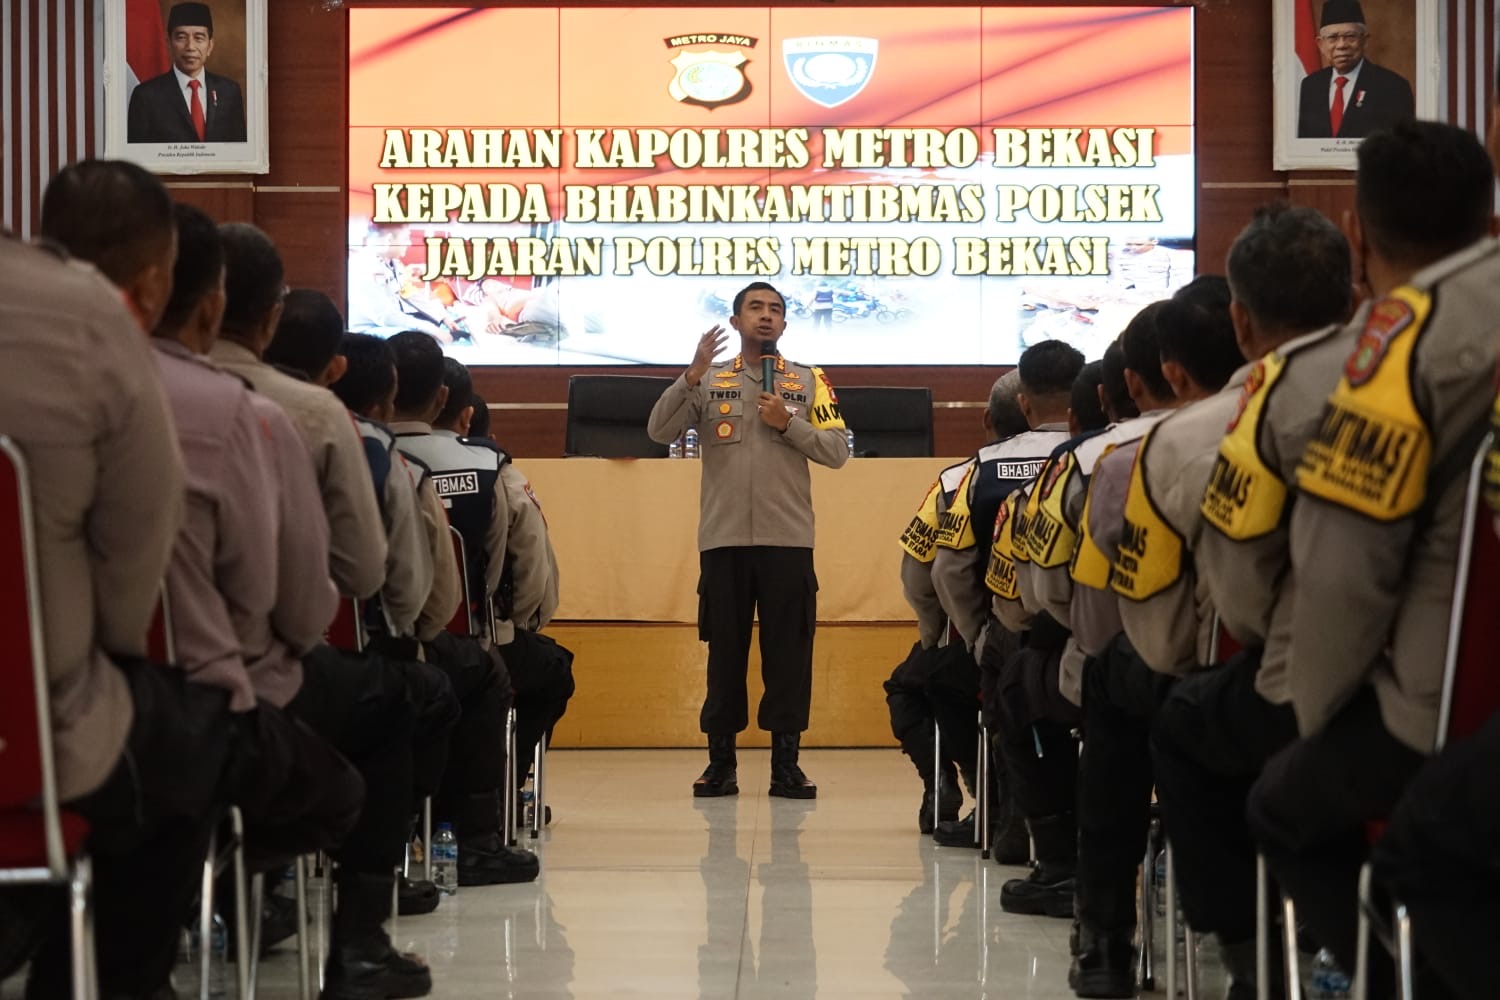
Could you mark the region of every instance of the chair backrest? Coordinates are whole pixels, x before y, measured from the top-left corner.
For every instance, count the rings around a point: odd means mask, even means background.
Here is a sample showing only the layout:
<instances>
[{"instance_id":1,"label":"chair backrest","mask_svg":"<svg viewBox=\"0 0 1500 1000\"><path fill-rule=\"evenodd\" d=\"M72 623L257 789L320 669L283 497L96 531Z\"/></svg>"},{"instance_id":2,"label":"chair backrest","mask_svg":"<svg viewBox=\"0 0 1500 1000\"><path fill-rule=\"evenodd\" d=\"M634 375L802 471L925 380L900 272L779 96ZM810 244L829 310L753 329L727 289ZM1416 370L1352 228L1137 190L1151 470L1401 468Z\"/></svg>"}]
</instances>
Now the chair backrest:
<instances>
[{"instance_id":1,"label":"chair backrest","mask_svg":"<svg viewBox=\"0 0 1500 1000\"><path fill-rule=\"evenodd\" d=\"M456 527L450 526L450 534L459 571L462 597L460 605L448 623L445 630L450 633L466 637L478 635L476 605L472 598L465 545L463 537Z\"/></svg>"},{"instance_id":2,"label":"chair backrest","mask_svg":"<svg viewBox=\"0 0 1500 1000\"><path fill-rule=\"evenodd\" d=\"M366 637L363 626L361 602L356 599L342 597L338 603L335 617L328 627L325 634L328 643L335 648L348 652L360 652L364 650Z\"/></svg>"},{"instance_id":3,"label":"chair backrest","mask_svg":"<svg viewBox=\"0 0 1500 1000\"><path fill-rule=\"evenodd\" d=\"M863 457L931 457L934 451L932 391L924 387L887 387L841 386L836 390L845 425L854 433L855 454Z\"/></svg>"},{"instance_id":4,"label":"chair backrest","mask_svg":"<svg viewBox=\"0 0 1500 1000\"><path fill-rule=\"evenodd\" d=\"M1483 464L1492 437L1487 436L1479 448L1469 474L1448 638L1448 647L1436 749L1441 750L1447 742L1474 734L1500 707L1500 670L1495 669L1496 650L1500 648L1500 615L1495 614L1495 595L1500 592L1500 539L1494 531L1488 510L1481 502Z\"/></svg>"},{"instance_id":5,"label":"chair backrest","mask_svg":"<svg viewBox=\"0 0 1500 1000\"><path fill-rule=\"evenodd\" d=\"M656 402L671 384L673 380L659 377L604 375L573 375L569 381L565 455L616 458L664 458L668 456L668 447L651 440L646 432L649 415Z\"/></svg>"},{"instance_id":6,"label":"chair backrest","mask_svg":"<svg viewBox=\"0 0 1500 1000\"><path fill-rule=\"evenodd\" d=\"M0 644L0 810L42 803L48 866L56 877L63 877L68 869L61 831L52 740L49 693L38 565L29 479L25 459L17 443L0 434L0 620L6 623L5 641Z\"/></svg>"}]
</instances>

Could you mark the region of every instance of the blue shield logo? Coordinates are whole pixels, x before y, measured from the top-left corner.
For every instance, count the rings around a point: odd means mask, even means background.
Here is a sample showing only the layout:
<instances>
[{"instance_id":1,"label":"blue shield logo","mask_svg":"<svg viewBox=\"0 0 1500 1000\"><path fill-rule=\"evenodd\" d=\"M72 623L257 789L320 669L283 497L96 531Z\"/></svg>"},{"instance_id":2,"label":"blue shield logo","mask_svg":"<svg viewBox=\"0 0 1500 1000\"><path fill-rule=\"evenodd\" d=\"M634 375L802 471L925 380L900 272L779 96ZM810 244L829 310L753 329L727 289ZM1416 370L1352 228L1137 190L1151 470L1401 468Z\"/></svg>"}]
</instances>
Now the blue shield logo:
<instances>
[{"instance_id":1,"label":"blue shield logo","mask_svg":"<svg viewBox=\"0 0 1500 1000\"><path fill-rule=\"evenodd\" d=\"M850 36L821 36L784 39L782 47L788 77L805 97L826 108L833 108L850 100L862 91L873 75L878 51L878 39Z\"/></svg>"}]
</instances>

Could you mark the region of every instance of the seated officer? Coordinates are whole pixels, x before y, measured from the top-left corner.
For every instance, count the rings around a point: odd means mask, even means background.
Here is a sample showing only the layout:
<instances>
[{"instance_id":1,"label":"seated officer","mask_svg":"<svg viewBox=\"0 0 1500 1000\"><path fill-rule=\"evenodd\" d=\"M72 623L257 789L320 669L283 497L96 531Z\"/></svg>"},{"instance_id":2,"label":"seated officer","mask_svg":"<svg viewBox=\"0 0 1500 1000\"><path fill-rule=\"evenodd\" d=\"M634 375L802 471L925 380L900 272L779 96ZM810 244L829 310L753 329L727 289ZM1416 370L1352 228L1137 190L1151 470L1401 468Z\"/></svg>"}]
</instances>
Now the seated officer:
<instances>
[{"instance_id":1,"label":"seated officer","mask_svg":"<svg viewBox=\"0 0 1500 1000\"><path fill-rule=\"evenodd\" d=\"M451 734L434 801L434 815L454 822L459 844L458 871L460 885L479 885L535 880L540 868L535 854L505 846L501 832L501 795L506 767L505 718L513 702L510 677L500 656L471 639L452 635L445 630L461 600L460 579L446 516L428 469L415 459L407 460L397 453L390 477L406 474L415 483L420 516L413 514L414 528L424 547L423 557L435 567L435 585L412 626L427 662L447 676L462 707L462 716ZM356 416L382 429L392 415L397 384L393 353L388 342L369 335L344 334L339 350L340 377L331 387Z\"/></svg>"},{"instance_id":2,"label":"seated officer","mask_svg":"<svg viewBox=\"0 0 1500 1000\"><path fill-rule=\"evenodd\" d=\"M936 794L940 821L956 821L962 798L954 768L962 769L965 782L974 790L977 729L972 716L978 686L973 667L973 655L950 631L950 618L936 592L931 571L942 521L975 461L971 458L942 470L899 540L903 551L901 572L904 596L918 616L919 644L884 684L894 735L917 770L924 789L917 822L922 833L934 833L933 798ZM995 381L982 425L991 441L1024 432L1026 419L1017 401L1020 376L1012 371ZM932 785L938 762L934 760L933 725L940 726L942 757L938 789ZM974 846L973 823L969 823L967 840L960 834L950 837L953 846ZM952 650L938 644L948 634Z\"/></svg>"},{"instance_id":3,"label":"seated officer","mask_svg":"<svg viewBox=\"0 0 1500 1000\"><path fill-rule=\"evenodd\" d=\"M366 784L366 803L356 827L336 854L338 894L325 996L354 999L377 994L422 996L431 990L430 973L417 957L396 952L382 926L390 911L394 872L403 857L413 802L415 741L437 739L426 727L438 696L416 698L406 671L395 661L346 655L322 645L302 658L302 683L286 709L330 742L360 770ZM311 455L330 529L329 575L361 596L369 596L382 586L387 547L368 468L350 418L336 398L325 389L266 365L259 357L275 335L285 289L281 258L267 237L251 225L231 224L219 227L226 258L226 302L220 338L209 355L283 405ZM363 539L369 527L374 533L368 548L340 549L341 544Z\"/></svg>"},{"instance_id":4,"label":"seated officer","mask_svg":"<svg viewBox=\"0 0 1500 1000\"><path fill-rule=\"evenodd\" d=\"M1046 341L1029 348L1019 359L1017 403L1029 429L981 449L943 522L933 566L934 585L951 618L978 660L983 659L985 631L996 623L989 613L991 595L985 584L994 525L1002 505L1012 492L1035 478L1051 452L1068 438L1067 413L1072 386L1084 363L1082 354L1060 341ZM1002 800L993 817L1007 856L1028 854L1023 826L1009 821L1013 803ZM983 664L984 690L995 692L1003 662L1018 643L1010 641L992 647L991 661ZM996 704L992 698L983 705L999 731ZM972 720L972 703L959 716Z\"/></svg>"},{"instance_id":5,"label":"seated officer","mask_svg":"<svg viewBox=\"0 0 1500 1000\"><path fill-rule=\"evenodd\" d=\"M28 466L40 609L57 793L63 805L89 823L99 982L105 996L147 997L169 989L181 918L193 897L211 826L222 814L239 760L232 746L228 696L221 688L186 683L185 674L146 663L147 632L184 504L184 471L144 328L154 327L169 299L176 246L170 201L159 181L134 164L88 160L59 172L43 199L42 233L47 242L100 246L98 269L63 259L63 253L0 236L0 318L5 364L0 367L0 430L20 450ZM70 996L68 913L57 890L0 889L0 945L23 961L34 946L26 995L33 1000ZM112 205L107 216L73 207L99 198ZM112 280L133 291L124 300ZM26 932L30 941L4 941Z\"/></svg>"},{"instance_id":6,"label":"seated officer","mask_svg":"<svg viewBox=\"0 0 1500 1000\"><path fill-rule=\"evenodd\" d=\"M1157 427L1144 442L1126 504L1128 520L1144 529L1128 570L1121 550L1111 585L1122 595L1121 614L1128 637L1152 669L1184 676L1168 697L1152 727L1152 752L1157 794L1171 833L1184 913L1196 932L1217 934L1234 999L1255 993L1254 852L1243 818L1248 785L1270 754L1295 736L1295 725L1280 682L1286 637L1234 628L1247 648L1221 665L1199 670L1219 662L1219 634L1210 631L1215 622L1243 622L1249 605L1289 599L1291 581L1260 550L1229 543L1217 526L1238 508L1241 483L1224 458L1284 454L1278 443L1255 444L1265 409L1248 405L1267 378L1291 374L1283 359L1301 349L1287 342L1347 317L1350 304L1350 256L1346 240L1324 216L1310 208L1275 206L1260 210L1231 246L1226 267L1232 296L1230 311L1241 356L1258 360L1273 350L1284 352L1238 370L1218 395L1186 408ZM1255 530L1280 532L1284 567L1284 527L1277 529L1280 508ZM1319 393L1310 390L1293 403L1311 417ZM1269 984L1273 994L1281 989L1280 975ZM1214 501L1204 505L1205 488Z\"/></svg>"},{"instance_id":7,"label":"seated officer","mask_svg":"<svg viewBox=\"0 0 1500 1000\"><path fill-rule=\"evenodd\" d=\"M456 359L445 357L444 362L443 383L449 393L441 412L434 418L433 427L435 434L446 434L461 438L468 436L476 412L475 397L472 387L472 379L468 368Z\"/></svg>"},{"instance_id":8,"label":"seated officer","mask_svg":"<svg viewBox=\"0 0 1500 1000\"><path fill-rule=\"evenodd\" d=\"M1500 246L1486 238L1493 206L1493 170L1474 135L1444 123L1404 122L1361 143L1356 193L1357 245L1377 301L1354 320L1362 329L1297 469L1298 498L1292 509L1290 550L1296 589L1286 676L1301 737L1270 760L1249 795L1251 829L1283 891L1292 897L1308 932L1351 970L1355 959L1355 888L1369 821L1388 817L1403 790L1434 747L1466 479L1494 397L1491 366L1471 359L1494 356L1500 312ZM1388 995L1390 966L1378 961L1370 963L1371 997Z\"/></svg>"},{"instance_id":9,"label":"seated officer","mask_svg":"<svg viewBox=\"0 0 1500 1000\"><path fill-rule=\"evenodd\" d=\"M573 691L571 653L537 633L549 622L558 602L557 566L540 506L527 482L500 448L432 432L431 422L446 404L442 351L429 336L406 332L389 339L396 358L398 384L392 428L401 452L427 466L454 526L464 538L469 566L465 567L481 623L492 601L496 614L495 644L510 674L517 713L517 773L524 777L530 770L536 742L560 720Z\"/></svg>"}]
</instances>

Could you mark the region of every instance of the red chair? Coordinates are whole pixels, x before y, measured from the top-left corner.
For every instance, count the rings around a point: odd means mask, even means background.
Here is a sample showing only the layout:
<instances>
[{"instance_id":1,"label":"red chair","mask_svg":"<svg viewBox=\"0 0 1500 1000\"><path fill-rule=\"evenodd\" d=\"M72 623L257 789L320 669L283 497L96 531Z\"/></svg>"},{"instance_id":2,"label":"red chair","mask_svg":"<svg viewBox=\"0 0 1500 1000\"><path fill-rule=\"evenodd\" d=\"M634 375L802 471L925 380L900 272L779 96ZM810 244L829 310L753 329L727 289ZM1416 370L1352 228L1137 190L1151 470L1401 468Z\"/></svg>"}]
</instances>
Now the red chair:
<instances>
[{"instance_id":1,"label":"red chair","mask_svg":"<svg viewBox=\"0 0 1500 1000\"><path fill-rule=\"evenodd\" d=\"M457 528L450 525L450 535L459 571L461 587L461 602L445 629L450 633L466 637L478 637L479 633L476 603L472 597L465 542L462 535Z\"/></svg>"},{"instance_id":2,"label":"red chair","mask_svg":"<svg viewBox=\"0 0 1500 1000\"><path fill-rule=\"evenodd\" d=\"M62 808L58 800L50 720L49 692L30 488L25 460L18 446L8 437L0 436L0 610L0 617L10 625L7 642L0 644L0 821L0 885L57 884L69 886L72 941L72 987L75 998L97 998L90 860L83 846L89 830L85 819Z\"/></svg>"},{"instance_id":3,"label":"red chair","mask_svg":"<svg viewBox=\"0 0 1500 1000\"><path fill-rule=\"evenodd\" d=\"M361 617L361 603L356 599L340 599L334 620L329 624L325 637L328 643L336 649L348 652L362 652L366 644L366 636Z\"/></svg>"},{"instance_id":4,"label":"red chair","mask_svg":"<svg viewBox=\"0 0 1500 1000\"><path fill-rule=\"evenodd\" d=\"M159 603L148 628L147 643L147 657L153 662L164 665L172 665L176 663L174 637L171 626L171 612L167 586L164 581L159 590Z\"/></svg>"},{"instance_id":5,"label":"red chair","mask_svg":"<svg viewBox=\"0 0 1500 1000\"><path fill-rule=\"evenodd\" d=\"M1494 614L1494 595L1500 592L1500 542L1481 503L1483 467L1492 437L1486 435L1471 466L1466 495L1450 619L1444 677L1434 754L1441 752L1448 742L1474 735L1500 708L1500 672L1494 669L1495 650L1500 648L1500 618ZM1366 863L1361 872L1359 888L1359 935L1353 997L1364 1000L1368 987L1366 969L1371 932L1396 962L1398 997L1409 1000L1413 997L1413 953L1410 920L1406 905L1392 898L1390 916L1381 913L1372 893L1372 867ZM1385 823L1371 824L1368 834L1372 845L1384 833Z\"/></svg>"}]
</instances>

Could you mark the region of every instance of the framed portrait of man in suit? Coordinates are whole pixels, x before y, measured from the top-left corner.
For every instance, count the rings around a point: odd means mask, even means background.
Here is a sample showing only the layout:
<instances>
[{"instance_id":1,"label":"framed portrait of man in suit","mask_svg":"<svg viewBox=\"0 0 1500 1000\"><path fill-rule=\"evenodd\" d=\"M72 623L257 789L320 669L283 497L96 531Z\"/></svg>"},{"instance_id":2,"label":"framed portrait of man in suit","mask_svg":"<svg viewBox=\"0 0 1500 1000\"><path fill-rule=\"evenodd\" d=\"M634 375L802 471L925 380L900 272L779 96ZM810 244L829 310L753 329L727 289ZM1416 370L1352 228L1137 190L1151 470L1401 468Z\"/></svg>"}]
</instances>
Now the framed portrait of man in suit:
<instances>
[{"instance_id":1,"label":"framed portrait of man in suit","mask_svg":"<svg viewBox=\"0 0 1500 1000\"><path fill-rule=\"evenodd\" d=\"M267 0L117 0L106 6L105 117L105 155L132 160L160 174L263 173L269 170L266 87L267 75Z\"/></svg>"},{"instance_id":2,"label":"framed portrait of man in suit","mask_svg":"<svg viewBox=\"0 0 1500 1000\"><path fill-rule=\"evenodd\" d=\"M1369 133L1408 117L1436 118L1439 108L1441 80L1438 4L1420 0L1274 0L1274 165L1276 169L1355 169L1358 144Z\"/></svg>"}]
</instances>

